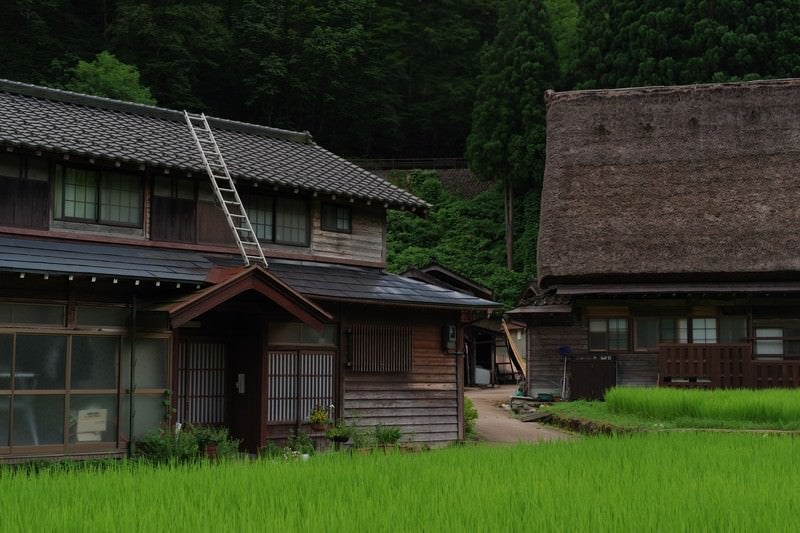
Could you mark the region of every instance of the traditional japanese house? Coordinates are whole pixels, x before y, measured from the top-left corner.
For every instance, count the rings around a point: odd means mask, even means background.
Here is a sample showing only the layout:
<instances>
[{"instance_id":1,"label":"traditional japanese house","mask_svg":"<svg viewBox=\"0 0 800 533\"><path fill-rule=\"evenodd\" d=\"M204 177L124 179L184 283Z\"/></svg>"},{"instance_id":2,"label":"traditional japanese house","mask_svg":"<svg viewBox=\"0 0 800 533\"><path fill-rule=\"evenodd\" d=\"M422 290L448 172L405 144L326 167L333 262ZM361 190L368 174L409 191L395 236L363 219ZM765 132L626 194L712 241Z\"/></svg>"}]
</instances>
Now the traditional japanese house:
<instances>
[{"instance_id":1,"label":"traditional japanese house","mask_svg":"<svg viewBox=\"0 0 800 533\"><path fill-rule=\"evenodd\" d=\"M467 386L481 386L505 383L516 383L524 378L524 352L525 348L524 335L524 324L503 320L501 316L479 311L474 311L464 329L464 379ZM433 260L425 266L406 270L400 275L488 300L494 300L494 293L491 289L480 284Z\"/></svg>"},{"instance_id":2,"label":"traditional japanese house","mask_svg":"<svg viewBox=\"0 0 800 533\"><path fill-rule=\"evenodd\" d=\"M529 378L532 392L570 393L570 365L584 359L615 368L610 374L597 371L595 379L626 386L661 385L705 387L796 387L800 382L800 181L800 80L775 80L742 83L547 93L547 150L538 247L538 278L514 313L527 319L529 327Z\"/></svg>"},{"instance_id":3,"label":"traditional japanese house","mask_svg":"<svg viewBox=\"0 0 800 533\"><path fill-rule=\"evenodd\" d=\"M331 415L364 424L400 426L405 440L435 444L462 439L462 358L457 355L462 336L462 318L472 310L497 307L493 302L385 272L387 209L411 210L423 216L429 205L316 145L310 135L214 118L190 127L185 113L0 80L0 459L47 455L122 454L135 439L168 423L224 425L251 451L296 429L310 430L307 416L316 405L331 409ZM236 191L261 246L244 245L235 211L222 211L225 189ZM222 155L231 179L215 188L208 174L216 164L191 134L201 132Z\"/></svg>"}]
</instances>

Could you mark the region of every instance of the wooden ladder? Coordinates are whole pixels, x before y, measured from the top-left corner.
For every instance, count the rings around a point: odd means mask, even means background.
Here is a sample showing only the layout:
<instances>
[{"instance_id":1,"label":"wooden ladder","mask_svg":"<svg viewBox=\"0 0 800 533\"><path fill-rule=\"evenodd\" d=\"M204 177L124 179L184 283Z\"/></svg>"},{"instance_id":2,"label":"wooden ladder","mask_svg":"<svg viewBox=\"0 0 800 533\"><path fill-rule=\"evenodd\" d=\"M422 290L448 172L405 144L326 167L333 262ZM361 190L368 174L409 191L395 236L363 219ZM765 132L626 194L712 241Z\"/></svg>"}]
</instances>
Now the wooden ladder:
<instances>
[{"instance_id":1,"label":"wooden ladder","mask_svg":"<svg viewBox=\"0 0 800 533\"><path fill-rule=\"evenodd\" d=\"M258 264L267 269L268 265L260 244L221 153L212 131L204 114L191 114L184 110L185 119L199 152L216 198L223 211L245 265Z\"/></svg>"}]
</instances>

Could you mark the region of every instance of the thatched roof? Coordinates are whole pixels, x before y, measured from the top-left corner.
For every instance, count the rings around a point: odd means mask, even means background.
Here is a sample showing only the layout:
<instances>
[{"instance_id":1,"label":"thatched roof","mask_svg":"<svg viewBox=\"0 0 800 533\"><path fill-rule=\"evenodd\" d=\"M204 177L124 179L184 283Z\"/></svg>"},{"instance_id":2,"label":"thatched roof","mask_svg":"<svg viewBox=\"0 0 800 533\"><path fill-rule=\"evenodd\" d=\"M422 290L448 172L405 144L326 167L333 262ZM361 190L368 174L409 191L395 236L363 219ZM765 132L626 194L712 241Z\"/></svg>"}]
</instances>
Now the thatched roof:
<instances>
[{"instance_id":1,"label":"thatched roof","mask_svg":"<svg viewBox=\"0 0 800 533\"><path fill-rule=\"evenodd\" d=\"M548 93L547 157L542 199L538 257L539 278L544 286L566 281L609 279L712 279L797 278L800 274L800 79L743 83Z\"/></svg>"}]
</instances>

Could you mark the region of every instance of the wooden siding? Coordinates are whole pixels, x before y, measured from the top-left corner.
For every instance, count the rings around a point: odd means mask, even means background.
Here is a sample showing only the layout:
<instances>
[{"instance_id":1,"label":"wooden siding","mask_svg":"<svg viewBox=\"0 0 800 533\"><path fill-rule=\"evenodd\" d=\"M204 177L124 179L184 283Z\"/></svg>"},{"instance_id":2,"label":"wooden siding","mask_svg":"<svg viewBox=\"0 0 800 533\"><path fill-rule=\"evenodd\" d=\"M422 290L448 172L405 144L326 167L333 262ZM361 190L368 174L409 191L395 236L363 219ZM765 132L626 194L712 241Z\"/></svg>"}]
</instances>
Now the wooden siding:
<instances>
[{"instance_id":1,"label":"wooden siding","mask_svg":"<svg viewBox=\"0 0 800 533\"><path fill-rule=\"evenodd\" d=\"M370 210L351 205L352 215L352 229L350 233L321 230L321 204L318 200L312 203L311 246L309 250L311 256L322 259L334 260L344 257L354 260L381 263L385 260L383 239L385 220L385 215L383 211L374 209Z\"/></svg>"},{"instance_id":2,"label":"wooden siding","mask_svg":"<svg viewBox=\"0 0 800 533\"><path fill-rule=\"evenodd\" d=\"M655 386L658 381L658 353L628 353L617 355L617 384L621 386Z\"/></svg>"},{"instance_id":3,"label":"wooden siding","mask_svg":"<svg viewBox=\"0 0 800 533\"><path fill-rule=\"evenodd\" d=\"M564 361L559 352L559 347L568 346L573 354L586 353L588 348L587 339L587 329L578 321L573 321L573 317L569 316L556 319L538 318L529 323L528 332L528 384L529 394L546 393L560 395L564 370Z\"/></svg>"},{"instance_id":4,"label":"wooden siding","mask_svg":"<svg viewBox=\"0 0 800 533\"><path fill-rule=\"evenodd\" d=\"M345 367L344 378L343 406L345 419L364 427L372 427L380 424L399 427L403 435L402 440L435 444L459 439L459 412L461 401L458 378L458 356L444 354L441 347L441 328L446 322L446 318L441 314L438 319L432 318L428 321L422 321L416 316L413 324L412 340L413 350L411 371L406 373L377 373L353 372ZM402 320L407 323L411 322L407 316ZM457 322L454 314L451 323Z\"/></svg>"}]
</instances>

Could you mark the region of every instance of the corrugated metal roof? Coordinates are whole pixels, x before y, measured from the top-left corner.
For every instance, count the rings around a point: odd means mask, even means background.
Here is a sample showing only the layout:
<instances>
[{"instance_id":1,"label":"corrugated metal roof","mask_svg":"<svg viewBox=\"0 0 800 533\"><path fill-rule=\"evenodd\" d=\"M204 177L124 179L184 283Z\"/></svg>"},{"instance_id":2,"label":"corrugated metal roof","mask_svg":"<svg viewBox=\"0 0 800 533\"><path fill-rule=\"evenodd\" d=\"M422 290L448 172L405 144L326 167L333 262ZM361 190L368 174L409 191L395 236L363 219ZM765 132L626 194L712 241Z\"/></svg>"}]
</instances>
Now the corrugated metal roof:
<instances>
[{"instance_id":1,"label":"corrugated metal roof","mask_svg":"<svg viewBox=\"0 0 800 533\"><path fill-rule=\"evenodd\" d=\"M0 235L0 271L59 274L92 275L110 277L195 283L204 283L210 271L216 266L228 266L241 264L237 256L214 255L188 250L171 250L124 245L41 239ZM271 259L269 271L304 296L341 300L403 305L463 308L499 308L500 304L393 274L374 268L354 267L324 263L305 262Z\"/></svg>"},{"instance_id":2,"label":"corrugated metal roof","mask_svg":"<svg viewBox=\"0 0 800 533\"><path fill-rule=\"evenodd\" d=\"M0 80L0 143L41 150L203 173L204 169L181 112L173 110L85 95L4 80ZM307 132L295 132L209 117L209 121L231 174L235 178L385 203L393 207L428 208L428 204L403 190L315 144Z\"/></svg>"}]
</instances>

